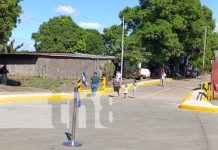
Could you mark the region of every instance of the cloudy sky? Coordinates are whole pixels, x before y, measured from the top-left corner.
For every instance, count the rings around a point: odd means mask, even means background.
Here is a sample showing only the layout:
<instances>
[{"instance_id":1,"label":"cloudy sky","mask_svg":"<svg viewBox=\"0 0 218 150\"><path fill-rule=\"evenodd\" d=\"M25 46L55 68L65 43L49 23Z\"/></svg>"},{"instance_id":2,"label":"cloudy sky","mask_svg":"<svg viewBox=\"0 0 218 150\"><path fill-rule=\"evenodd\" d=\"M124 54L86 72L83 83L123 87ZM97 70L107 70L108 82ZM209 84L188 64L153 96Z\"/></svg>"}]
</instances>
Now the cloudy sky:
<instances>
[{"instance_id":1,"label":"cloudy sky","mask_svg":"<svg viewBox=\"0 0 218 150\"><path fill-rule=\"evenodd\" d=\"M24 0L20 3L23 9L23 13L21 16L22 23L18 24L16 29L14 29L13 34L11 38L16 40L15 45L20 43L24 43L23 49L28 49L34 51L34 46L33 48L34 43L31 39L32 32L37 32L41 23L48 21L51 18L55 16L64 15L70 15L77 24L83 28L96 29L102 32L103 28L108 27L114 24L120 24L121 22L118 16L120 11L127 6L134 7L132 6L138 5L138 0L91 0L93 1L87 0L39 0L36 1L32 0ZM203 4L208 6L209 8L213 10L216 21L218 23L218 11L216 7L218 6L218 0L201 0ZM218 28L215 30L218 31Z\"/></svg>"}]
</instances>

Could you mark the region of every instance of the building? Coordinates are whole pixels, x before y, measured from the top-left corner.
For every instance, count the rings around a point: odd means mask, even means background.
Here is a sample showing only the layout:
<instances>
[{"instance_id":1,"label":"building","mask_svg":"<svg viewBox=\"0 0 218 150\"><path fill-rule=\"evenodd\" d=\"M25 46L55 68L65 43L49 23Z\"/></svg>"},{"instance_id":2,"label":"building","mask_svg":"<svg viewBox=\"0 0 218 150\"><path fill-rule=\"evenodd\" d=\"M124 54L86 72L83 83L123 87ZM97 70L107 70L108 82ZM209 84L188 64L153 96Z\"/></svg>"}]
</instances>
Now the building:
<instances>
[{"instance_id":1,"label":"building","mask_svg":"<svg viewBox=\"0 0 218 150\"><path fill-rule=\"evenodd\" d=\"M99 66L104 66L107 62L111 62L116 58L112 56L93 55L78 53L26 53L21 53L9 54L1 53L0 56L0 65L1 65L5 62L6 62L8 67L9 73L9 75L16 76L21 76L38 77L58 79L71 79L75 77L81 76L82 72L86 72L87 76L91 76L94 72L98 72L100 76L102 74L101 67Z\"/></svg>"},{"instance_id":2,"label":"building","mask_svg":"<svg viewBox=\"0 0 218 150\"><path fill-rule=\"evenodd\" d=\"M215 60L212 60L211 63L212 64L211 71L211 83L215 86L216 83L218 86L218 50L216 50L214 51L215 55ZM215 88L216 91L218 92L218 91L217 91L218 89L216 90Z\"/></svg>"}]
</instances>

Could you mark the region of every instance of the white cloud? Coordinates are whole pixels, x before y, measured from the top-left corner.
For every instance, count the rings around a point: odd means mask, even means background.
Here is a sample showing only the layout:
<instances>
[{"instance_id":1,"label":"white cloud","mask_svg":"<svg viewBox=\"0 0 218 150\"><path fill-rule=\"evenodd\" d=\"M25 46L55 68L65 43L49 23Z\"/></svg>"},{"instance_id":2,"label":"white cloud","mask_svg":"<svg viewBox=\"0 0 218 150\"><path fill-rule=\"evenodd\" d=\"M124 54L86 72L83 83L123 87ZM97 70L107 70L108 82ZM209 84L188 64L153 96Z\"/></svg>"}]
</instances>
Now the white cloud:
<instances>
[{"instance_id":1,"label":"white cloud","mask_svg":"<svg viewBox=\"0 0 218 150\"><path fill-rule=\"evenodd\" d=\"M70 6L68 6L60 5L60 7L59 5L57 9L56 7L56 12L60 14L70 15L74 16L72 15L78 15L78 11Z\"/></svg>"},{"instance_id":2,"label":"white cloud","mask_svg":"<svg viewBox=\"0 0 218 150\"><path fill-rule=\"evenodd\" d=\"M79 26L86 29L92 29L101 30L105 28L105 26L100 24L96 22L95 23L93 22L81 22L80 21Z\"/></svg>"},{"instance_id":3,"label":"white cloud","mask_svg":"<svg viewBox=\"0 0 218 150\"><path fill-rule=\"evenodd\" d=\"M218 23L216 23L215 33L216 32L218 32Z\"/></svg>"}]
</instances>

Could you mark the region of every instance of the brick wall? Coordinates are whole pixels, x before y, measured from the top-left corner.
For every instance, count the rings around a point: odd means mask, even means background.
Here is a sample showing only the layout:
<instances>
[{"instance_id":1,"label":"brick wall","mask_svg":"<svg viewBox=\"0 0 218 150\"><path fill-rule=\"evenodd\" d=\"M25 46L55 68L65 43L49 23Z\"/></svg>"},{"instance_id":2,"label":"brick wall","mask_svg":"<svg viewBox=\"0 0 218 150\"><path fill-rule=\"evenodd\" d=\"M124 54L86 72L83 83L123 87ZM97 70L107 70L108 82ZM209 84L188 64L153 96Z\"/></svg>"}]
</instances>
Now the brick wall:
<instances>
[{"instance_id":1,"label":"brick wall","mask_svg":"<svg viewBox=\"0 0 218 150\"><path fill-rule=\"evenodd\" d=\"M24 76L35 76L47 78L71 79L78 76L82 76L81 75L84 70L86 72L88 77L89 77L96 71L100 76L102 72L99 67L99 65L103 65L108 62L110 62L110 60L89 59L87 58L71 58L53 57L39 56L41 57L33 56L19 56L15 55L9 56L4 56L0 55L0 67L2 66L3 62L6 62L9 70L9 75Z\"/></svg>"}]
</instances>

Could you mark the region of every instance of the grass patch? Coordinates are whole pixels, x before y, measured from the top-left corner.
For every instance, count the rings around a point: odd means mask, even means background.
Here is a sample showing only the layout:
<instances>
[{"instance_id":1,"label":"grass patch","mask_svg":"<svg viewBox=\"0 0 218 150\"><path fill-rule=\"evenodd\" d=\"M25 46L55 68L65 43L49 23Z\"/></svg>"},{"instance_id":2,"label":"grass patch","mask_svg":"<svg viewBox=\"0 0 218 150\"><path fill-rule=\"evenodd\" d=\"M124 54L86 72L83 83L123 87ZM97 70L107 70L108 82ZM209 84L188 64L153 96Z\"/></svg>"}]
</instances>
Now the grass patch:
<instances>
[{"instance_id":1,"label":"grass patch","mask_svg":"<svg viewBox=\"0 0 218 150\"><path fill-rule=\"evenodd\" d=\"M13 86L30 87L45 89L49 90L58 91L61 86L64 86L71 85L71 83L77 81L75 80L71 80L55 79L45 79L37 77L22 77L24 78L18 77L10 77L8 80L7 84Z\"/></svg>"}]
</instances>

